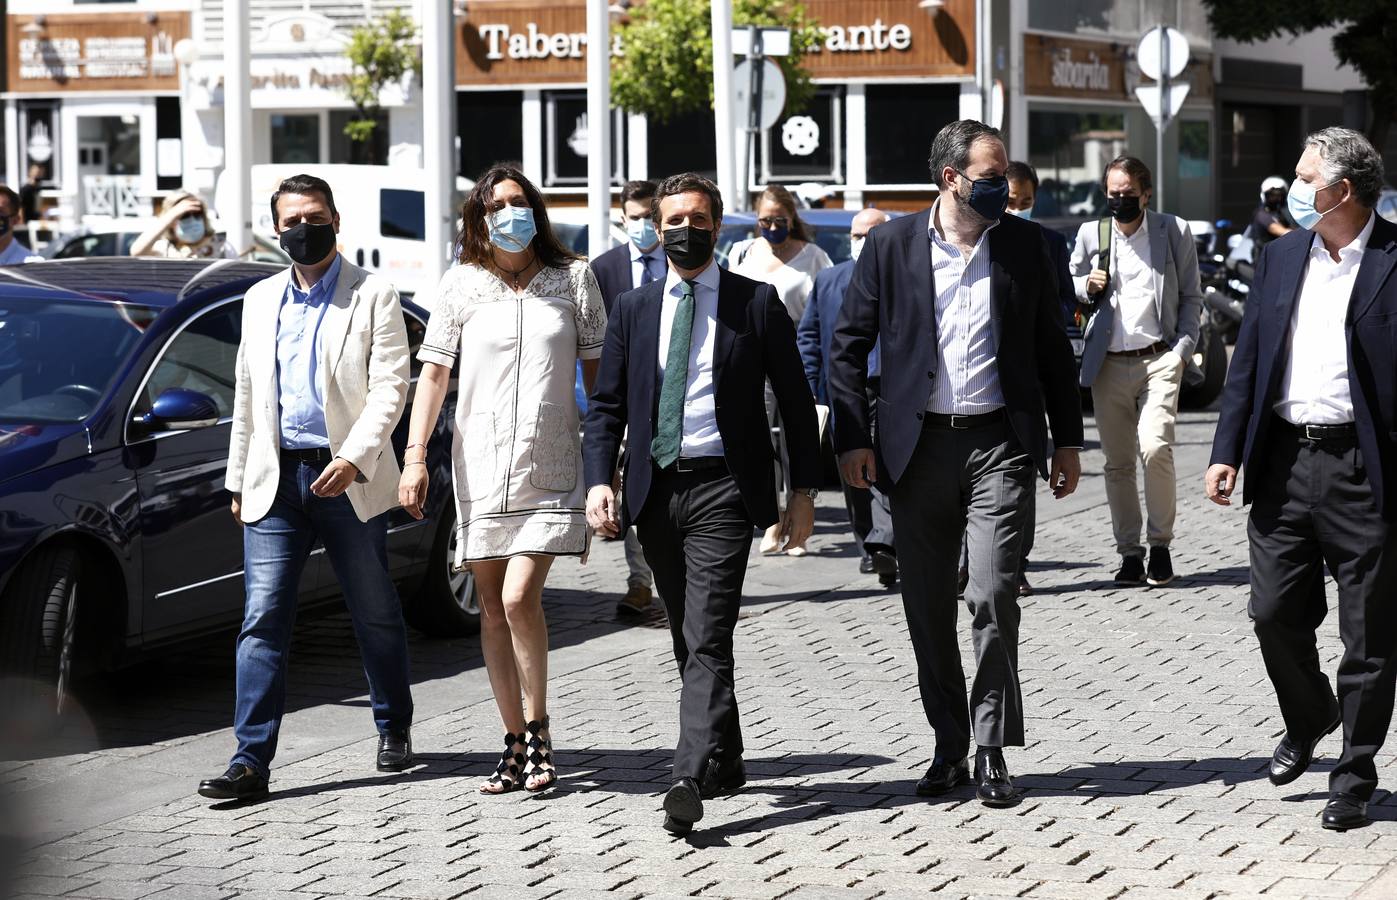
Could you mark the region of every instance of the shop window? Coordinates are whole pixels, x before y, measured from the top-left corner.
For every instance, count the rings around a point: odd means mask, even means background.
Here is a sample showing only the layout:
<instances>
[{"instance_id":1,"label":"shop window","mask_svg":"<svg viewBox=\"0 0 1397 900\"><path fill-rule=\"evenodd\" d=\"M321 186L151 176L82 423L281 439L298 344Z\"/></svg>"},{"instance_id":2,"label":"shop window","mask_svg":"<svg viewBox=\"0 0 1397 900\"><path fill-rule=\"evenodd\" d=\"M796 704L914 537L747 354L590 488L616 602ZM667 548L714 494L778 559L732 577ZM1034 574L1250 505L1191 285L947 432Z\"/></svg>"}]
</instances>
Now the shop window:
<instances>
[{"instance_id":1,"label":"shop window","mask_svg":"<svg viewBox=\"0 0 1397 900\"><path fill-rule=\"evenodd\" d=\"M41 172L39 183L45 189L59 187L58 161L61 157L58 127L59 121L56 103L22 101L19 105L19 124L18 145L25 182L29 167L37 166Z\"/></svg>"},{"instance_id":2,"label":"shop window","mask_svg":"<svg viewBox=\"0 0 1397 900\"><path fill-rule=\"evenodd\" d=\"M415 240L425 240L425 212L424 195L422 191L384 188L380 190L380 234L385 237Z\"/></svg>"},{"instance_id":3,"label":"shop window","mask_svg":"<svg viewBox=\"0 0 1397 900\"><path fill-rule=\"evenodd\" d=\"M519 91L459 91L457 95L457 114L459 145L459 175L474 180L496 162L518 162L522 159L523 129L523 93Z\"/></svg>"},{"instance_id":4,"label":"shop window","mask_svg":"<svg viewBox=\"0 0 1397 900\"><path fill-rule=\"evenodd\" d=\"M695 172L711 178L716 177L716 140L713 113L706 109L698 112L676 115L663 123L653 119L647 122L647 170L652 178L661 179L671 174L685 172Z\"/></svg>"},{"instance_id":5,"label":"shop window","mask_svg":"<svg viewBox=\"0 0 1397 900\"><path fill-rule=\"evenodd\" d=\"M763 135L759 148L760 183L789 180L838 182L843 180L844 158L843 124L843 87L826 87L819 89L801 113L784 117Z\"/></svg>"},{"instance_id":6,"label":"shop window","mask_svg":"<svg viewBox=\"0 0 1397 900\"><path fill-rule=\"evenodd\" d=\"M1205 120L1182 120L1177 123L1179 144L1178 159L1178 202L1174 212L1188 219L1212 219L1213 213L1210 121ZM1176 205L1170 200L1170 206Z\"/></svg>"},{"instance_id":7,"label":"shop window","mask_svg":"<svg viewBox=\"0 0 1397 900\"><path fill-rule=\"evenodd\" d=\"M866 178L869 184L896 184L925 185L930 183L929 150L932 139L943 126L959 118L959 85L897 84L893 85L869 85L866 89Z\"/></svg>"},{"instance_id":8,"label":"shop window","mask_svg":"<svg viewBox=\"0 0 1397 900\"><path fill-rule=\"evenodd\" d=\"M319 113L303 114L288 114L274 113L270 115L271 145L271 162L291 164L317 164L321 162L320 132L320 117Z\"/></svg>"},{"instance_id":9,"label":"shop window","mask_svg":"<svg viewBox=\"0 0 1397 900\"><path fill-rule=\"evenodd\" d=\"M1040 182L1034 209L1035 217L1072 216L1099 216L1105 214L1105 197L1100 188L1100 179L1107 163L1127 150L1125 114L1115 112L1029 111L1029 163L1036 169Z\"/></svg>"},{"instance_id":10,"label":"shop window","mask_svg":"<svg viewBox=\"0 0 1397 900\"><path fill-rule=\"evenodd\" d=\"M546 165L545 186L584 185L588 182L587 168L590 137L588 126L586 95L584 91L552 91L544 93ZM613 179L619 182L624 171L624 161L621 155L624 144L620 139L623 134L624 122L623 114L618 109L613 115L610 139Z\"/></svg>"},{"instance_id":11,"label":"shop window","mask_svg":"<svg viewBox=\"0 0 1397 900\"><path fill-rule=\"evenodd\" d=\"M345 132L345 127L358 116L350 110L332 110L329 115L329 162L336 164L382 165L387 163L389 148L389 117L387 111L380 111L377 116L376 123L372 136L368 141L352 141Z\"/></svg>"}]
</instances>

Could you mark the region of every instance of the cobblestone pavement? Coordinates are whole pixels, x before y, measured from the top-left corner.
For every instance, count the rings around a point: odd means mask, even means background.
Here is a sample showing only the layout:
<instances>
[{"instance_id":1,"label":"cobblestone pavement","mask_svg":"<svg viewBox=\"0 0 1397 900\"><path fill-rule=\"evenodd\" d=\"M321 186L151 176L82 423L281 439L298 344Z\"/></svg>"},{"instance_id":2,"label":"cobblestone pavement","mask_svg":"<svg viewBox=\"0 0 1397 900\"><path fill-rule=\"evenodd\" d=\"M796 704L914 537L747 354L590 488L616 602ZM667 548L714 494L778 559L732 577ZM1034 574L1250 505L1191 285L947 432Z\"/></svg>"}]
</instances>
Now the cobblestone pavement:
<instances>
[{"instance_id":1,"label":"cobblestone pavement","mask_svg":"<svg viewBox=\"0 0 1397 900\"><path fill-rule=\"evenodd\" d=\"M619 544L602 544L585 569L569 559L557 565L546 600L553 635L552 712L563 780L549 795L482 798L475 789L494 764L501 733L475 642L413 640L419 767L400 776L374 773L372 730L352 639L342 614L301 626L293 659L289 710L269 802L224 808L192 795L197 779L219 771L230 750L231 643L228 639L83 686L88 722L70 729L61 742L0 765L15 894L32 896L206 898L240 897L529 898L645 897L820 898L915 896L1064 898L1397 897L1397 880L1381 871L1397 854L1397 801L1381 790L1371 827L1342 835L1321 831L1318 820L1338 739L1325 740L1312 771L1284 790L1271 787L1263 771L1282 728L1246 616L1244 514L1207 505L1200 490L1213 416L1185 414L1178 453L1181 504L1174 562L1182 577L1168 589L1115 589L1099 453L1088 447L1083 488L1065 502L1043 497L1021 655L1030 744L1006 755L1025 796L1012 810L987 810L965 789L930 803L911 793L931 751L898 597L858 574L833 492L822 497L815 555L801 560L754 558L736 648L750 783L742 793L706 804L706 818L687 841L663 833L658 808L677 731L677 681L661 616L631 628L613 622L613 602L624 581ZM1331 673L1339 645L1331 616L1320 643ZM1389 785L1397 769L1387 751L1379 759Z\"/></svg>"}]
</instances>

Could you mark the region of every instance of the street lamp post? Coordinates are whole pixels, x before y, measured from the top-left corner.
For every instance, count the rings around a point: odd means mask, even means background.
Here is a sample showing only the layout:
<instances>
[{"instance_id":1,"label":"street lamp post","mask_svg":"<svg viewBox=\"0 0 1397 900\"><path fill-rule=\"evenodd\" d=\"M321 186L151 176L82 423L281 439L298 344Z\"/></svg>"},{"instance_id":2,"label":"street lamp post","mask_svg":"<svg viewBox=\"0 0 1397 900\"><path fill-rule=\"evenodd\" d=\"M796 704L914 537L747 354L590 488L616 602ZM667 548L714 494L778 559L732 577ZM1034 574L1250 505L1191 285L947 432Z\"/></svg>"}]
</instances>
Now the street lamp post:
<instances>
[{"instance_id":1,"label":"street lamp post","mask_svg":"<svg viewBox=\"0 0 1397 900\"><path fill-rule=\"evenodd\" d=\"M732 33L733 17L731 0L714 0L711 4L711 28L713 48L715 134L716 144L716 171L720 192L728 208L739 209L745 205L745 186L739 186L737 178L736 117L734 106Z\"/></svg>"},{"instance_id":2,"label":"street lamp post","mask_svg":"<svg viewBox=\"0 0 1397 900\"><path fill-rule=\"evenodd\" d=\"M607 0L587 0L586 14L587 36L587 155L589 254L594 259L610 248L611 159L610 67L610 14Z\"/></svg>"},{"instance_id":3,"label":"street lamp post","mask_svg":"<svg viewBox=\"0 0 1397 900\"><path fill-rule=\"evenodd\" d=\"M250 33L248 4L240 2L224 2L223 7L225 62L224 92L225 152L224 169L226 208L218 211L225 224L227 239L239 253L247 251L252 246L250 179L252 144L250 57Z\"/></svg>"},{"instance_id":4,"label":"street lamp post","mask_svg":"<svg viewBox=\"0 0 1397 900\"><path fill-rule=\"evenodd\" d=\"M425 243L427 251L423 274L427 285L434 289L449 265L453 236L456 162L454 158L455 134L453 125L454 77L454 15L451 0L422 0L423 102L423 162L426 192Z\"/></svg>"}]
</instances>

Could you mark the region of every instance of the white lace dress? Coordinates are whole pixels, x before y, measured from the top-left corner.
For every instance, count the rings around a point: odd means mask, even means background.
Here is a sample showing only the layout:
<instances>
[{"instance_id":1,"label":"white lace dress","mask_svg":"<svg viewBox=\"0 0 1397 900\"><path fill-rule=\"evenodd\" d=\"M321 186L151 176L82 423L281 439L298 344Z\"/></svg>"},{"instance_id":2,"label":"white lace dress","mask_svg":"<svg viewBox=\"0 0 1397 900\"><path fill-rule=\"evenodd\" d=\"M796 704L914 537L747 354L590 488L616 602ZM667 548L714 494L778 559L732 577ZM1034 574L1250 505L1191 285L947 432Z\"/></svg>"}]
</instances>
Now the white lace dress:
<instances>
[{"instance_id":1,"label":"white lace dress","mask_svg":"<svg viewBox=\"0 0 1397 900\"><path fill-rule=\"evenodd\" d=\"M581 463L578 413L574 392L576 360L599 358L607 319L597 283L586 261L574 261L565 268L544 268L518 295L493 273L473 265L456 266L443 275L418 360L448 366L461 360L452 457L459 537L455 564L527 554L584 555L589 541Z\"/></svg>"}]
</instances>

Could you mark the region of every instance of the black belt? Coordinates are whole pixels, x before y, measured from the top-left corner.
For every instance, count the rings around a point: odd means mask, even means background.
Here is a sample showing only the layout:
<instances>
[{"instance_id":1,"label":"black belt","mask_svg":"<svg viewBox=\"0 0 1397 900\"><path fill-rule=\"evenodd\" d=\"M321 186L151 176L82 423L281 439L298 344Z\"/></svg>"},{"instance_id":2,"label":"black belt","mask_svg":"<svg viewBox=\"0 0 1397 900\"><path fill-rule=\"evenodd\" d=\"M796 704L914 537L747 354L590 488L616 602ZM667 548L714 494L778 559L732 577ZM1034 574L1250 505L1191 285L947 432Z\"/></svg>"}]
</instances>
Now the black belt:
<instances>
[{"instance_id":1,"label":"black belt","mask_svg":"<svg viewBox=\"0 0 1397 900\"><path fill-rule=\"evenodd\" d=\"M1331 443L1354 444L1358 438L1355 423L1330 424L1296 424L1279 417L1278 421L1298 439L1312 443Z\"/></svg>"},{"instance_id":2,"label":"black belt","mask_svg":"<svg viewBox=\"0 0 1397 900\"><path fill-rule=\"evenodd\" d=\"M1006 417L1003 407L987 413L971 415L945 414L927 412L923 414L923 427L948 428L958 430L978 428L1002 422Z\"/></svg>"},{"instance_id":3,"label":"black belt","mask_svg":"<svg viewBox=\"0 0 1397 900\"><path fill-rule=\"evenodd\" d=\"M314 448L296 449L280 448L280 459L315 464L328 464L335 458L329 447L324 448Z\"/></svg>"},{"instance_id":4,"label":"black belt","mask_svg":"<svg viewBox=\"0 0 1397 900\"><path fill-rule=\"evenodd\" d=\"M680 473L689 473L714 470L726 467L725 458L721 456L706 456L704 457L681 457L661 471Z\"/></svg>"},{"instance_id":5,"label":"black belt","mask_svg":"<svg viewBox=\"0 0 1397 900\"><path fill-rule=\"evenodd\" d=\"M1163 341L1158 341L1146 347L1132 350L1118 351L1107 351L1107 355L1116 357L1135 358L1159 354L1169 349L1169 345Z\"/></svg>"}]
</instances>

